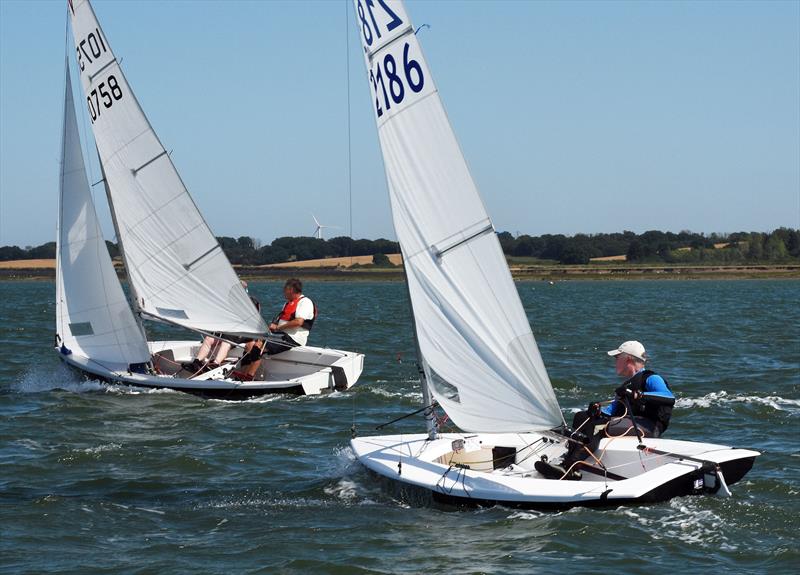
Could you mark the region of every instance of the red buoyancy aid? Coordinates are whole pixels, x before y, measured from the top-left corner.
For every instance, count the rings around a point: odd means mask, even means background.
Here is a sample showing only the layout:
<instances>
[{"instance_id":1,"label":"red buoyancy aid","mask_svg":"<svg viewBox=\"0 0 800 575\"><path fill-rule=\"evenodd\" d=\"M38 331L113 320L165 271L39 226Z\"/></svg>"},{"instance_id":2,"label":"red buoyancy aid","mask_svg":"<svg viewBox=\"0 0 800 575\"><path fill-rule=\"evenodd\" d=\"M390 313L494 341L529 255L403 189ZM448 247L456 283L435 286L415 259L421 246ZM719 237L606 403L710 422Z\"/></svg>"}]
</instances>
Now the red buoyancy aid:
<instances>
[{"instance_id":1,"label":"red buoyancy aid","mask_svg":"<svg viewBox=\"0 0 800 575\"><path fill-rule=\"evenodd\" d=\"M288 321L295 319L296 315L296 309L301 299L305 298L307 296L301 295L301 296L293 300L286 302L278 318L279 320ZM312 328L313 324L317 317L318 312L316 305L312 300L313 310L313 319L304 319L303 327L310 330Z\"/></svg>"}]
</instances>

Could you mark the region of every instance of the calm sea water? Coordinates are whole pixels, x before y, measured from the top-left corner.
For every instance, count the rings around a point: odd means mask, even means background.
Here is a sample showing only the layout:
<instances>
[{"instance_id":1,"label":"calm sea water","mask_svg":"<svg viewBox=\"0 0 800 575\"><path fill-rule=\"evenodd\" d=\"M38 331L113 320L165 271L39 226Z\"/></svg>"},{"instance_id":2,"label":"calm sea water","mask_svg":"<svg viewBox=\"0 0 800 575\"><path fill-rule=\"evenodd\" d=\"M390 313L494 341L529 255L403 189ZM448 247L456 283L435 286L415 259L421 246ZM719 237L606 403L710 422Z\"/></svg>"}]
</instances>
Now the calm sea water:
<instances>
[{"instance_id":1,"label":"calm sea water","mask_svg":"<svg viewBox=\"0 0 800 575\"><path fill-rule=\"evenodd\" d=\"M421 406L403 283L309 283L306 292L318 302L321 314L311 341L367 354L365 372L353 391L318 398L275 396L241 403L207 400L169 391L145 392L81 380L61 366L53 350L54 286L51 282L0 283L0 541L0 571L11 573L505 573L704 571L721 567L731 573L789 573L800 564L800 448L800 281L622 281L618 282L522 282L517 285L563 409L568 413L609 395L618 382L605 351L632 337L642 340L679 397L668 437L721 442L763 451L749 475L733 487L733 498L687 497L656 505L544 513L495 508L457 511L403 498L356 465L347 444L353 422L361 434L375 433L374 426ZM251 290L264 304L280 302L280 283L251 282ZM415 417L393 427L397 431L421 432L423 423Z\"/></svg>"}]
</instances>

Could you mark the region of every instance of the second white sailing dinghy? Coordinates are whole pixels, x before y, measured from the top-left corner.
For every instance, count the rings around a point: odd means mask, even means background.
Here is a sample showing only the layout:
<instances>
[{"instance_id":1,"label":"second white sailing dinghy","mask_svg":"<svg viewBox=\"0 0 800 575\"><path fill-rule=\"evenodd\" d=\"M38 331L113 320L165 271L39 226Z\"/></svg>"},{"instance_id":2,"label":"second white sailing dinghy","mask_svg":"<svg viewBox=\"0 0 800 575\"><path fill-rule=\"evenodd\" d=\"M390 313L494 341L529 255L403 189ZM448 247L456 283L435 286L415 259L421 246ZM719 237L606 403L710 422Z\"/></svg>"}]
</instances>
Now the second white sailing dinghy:
<instances>
[{"instance_id":1,"label":"second white sailing dinghy","mask_svg":"<svg viewBox=\"0 0 800 575\"><path fill-rule=\"evenodd\" d=\"M547 479L537 472L533 463L544 459L557 460L567 449L566 425L491 222L452 131L407 12L401 0L354 0L358 29L361 36L386 173L395 229L403 255L418 351L428 434L357 437L350 442L359 461L370 470L399 482L428 490L438 500L462 503L490 503L539 508L558 508L576 505L614 505L625 502L662 500L678 495L723 491L749 471L758 452L718 445L665 439L614 438L601 440L594 465L586 466L581 481ZM438 434L431 413L434 400L464 433Z\"/></svg>"},{"instance_id":2,"label":"second white sailing dinghy","mask_svg":"<svg viewBox=\"0 0 800 575\"><path fill-rule=\"evenodd\" d=\"M102 237L85 172L69 78L67 71L62 149L57 269L57 324L56 347L65 363L92 377L137 386L175 389L213 397L236 399L274 392L314 394L348 388L356 382L363 368L363 354L309 346L290 348L263 361L253 381L240 381L231 377L241 360L245 341L264 339L268 329L178 175L170 157L158 139L131 90L88 0L68 0L78 67L117 236L129 282L134 308L132 312L114 271ZM236 344L220 366L199 375L181 367L196 355L200 341L147 341L142 319L164 322Z\"/></svg>"}]
</instances>

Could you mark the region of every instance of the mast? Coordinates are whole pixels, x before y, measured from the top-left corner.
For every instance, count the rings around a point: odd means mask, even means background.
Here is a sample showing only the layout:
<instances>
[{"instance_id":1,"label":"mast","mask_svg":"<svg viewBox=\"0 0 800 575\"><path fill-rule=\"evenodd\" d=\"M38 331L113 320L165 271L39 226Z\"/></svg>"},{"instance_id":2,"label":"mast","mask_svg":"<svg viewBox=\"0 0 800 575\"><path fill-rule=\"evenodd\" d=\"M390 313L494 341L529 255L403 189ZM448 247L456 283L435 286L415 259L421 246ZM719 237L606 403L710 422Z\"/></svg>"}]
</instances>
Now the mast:
<instances>
[{"instance_id":1,"label":"mast","mask_svg":"<svg viewBox=\"0 0 800 575\"><path fill-rule=\"evenodd\" d=\"M62 112L61 150L59 166L59 196L56 235L56 336L55 341L58 347L62 344L64 331L63 326L64 322L61 310L64 293L61 266L61 252L63 245L61 234L63 223L64 199L65 157L67 121L67 107L70 103L67 89L71 89L69 69L68 51L65 51L65 91Z\"/></svg>"},{"instance_id":2,"label":"mast","mask_svg":"<svg viewBox=\"0 0 800 575\"><path fill-rule=\"evenodd\" d=\"M433 440L437 439L437 429L434 414L433 399L428 385L426 372L424 368L424 359L421 351L418 337L415 317L405 264L405 254L401 248L401 254L403 257L403 270L406 288L407 288L407 297L411 314L412 329L414 337L415 351L416 351L418 372L422 389L423 403L427 408L424 413L427 434L429 440Z\"/></svg>"},{"instance_id":3,"label":"mast","mask_svg":"<svg viewBox=\"0 0 800 575\"><path fill-rule=\"evenodd\" d=\"M128 271L129 268L116 216L116 212L113 205L113 201L102 161L100 161L102 180L110 210L118 246L128 281L128 285L131 292L131 297L133 304L133 314L142 336L146 339L146 332L141 318L140 307L137 293L134 284L130 279Z\"/></svg>"}]
</instances>

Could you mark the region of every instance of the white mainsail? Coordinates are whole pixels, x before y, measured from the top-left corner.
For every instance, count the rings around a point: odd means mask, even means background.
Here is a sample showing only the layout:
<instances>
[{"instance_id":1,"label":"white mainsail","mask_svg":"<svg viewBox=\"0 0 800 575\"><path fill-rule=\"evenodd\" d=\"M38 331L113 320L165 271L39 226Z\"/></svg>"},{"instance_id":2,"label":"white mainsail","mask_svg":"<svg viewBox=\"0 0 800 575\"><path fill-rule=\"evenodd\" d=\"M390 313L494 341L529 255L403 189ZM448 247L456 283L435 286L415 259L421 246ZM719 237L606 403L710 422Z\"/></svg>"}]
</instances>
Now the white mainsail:
<instances>
[{"instance_id":1,"label":"white mainsail","mask_svg":"<svg viewBox=\"0 0 800 575\"><path fill-rule=\"evenodd\" d=\"M406 10L400 0L353 0L365 58L386 172L395 229L403 254L421 356L431 393L457 425L466 431L512 432L554 428L564 420L493 227L453 133Z\"/></svg>"},{"instance_id":2,"label":"white mainsail","mask_svg":"<svg viewBox=\"0 0 800 575\"><path fill-rule=\"evenodd\" d=\"M68 0L77 59L89 113L128 275L136 298L136 307L142 314L201 331L243 336L257 336L266 333L266 325L244 290L220 246L191 198L171 160L148 121L127 82L88 0Z\"/></svg>"},{"instance_id":3,"label":"white mainsail","mask_svg":"<svg viewBox=\"0 0 800 575\"><path fill-rule=\"evenodd\" d=\"M67 65L64 111L58 231L57 235L56 328L61 344L73 353L79 354L109 369L126 369L132 364L149 362L150 354L143 333L136 321L114 270L96 214L85 170L72 95L71 76Z\"/></svg>"}]
</instances>

